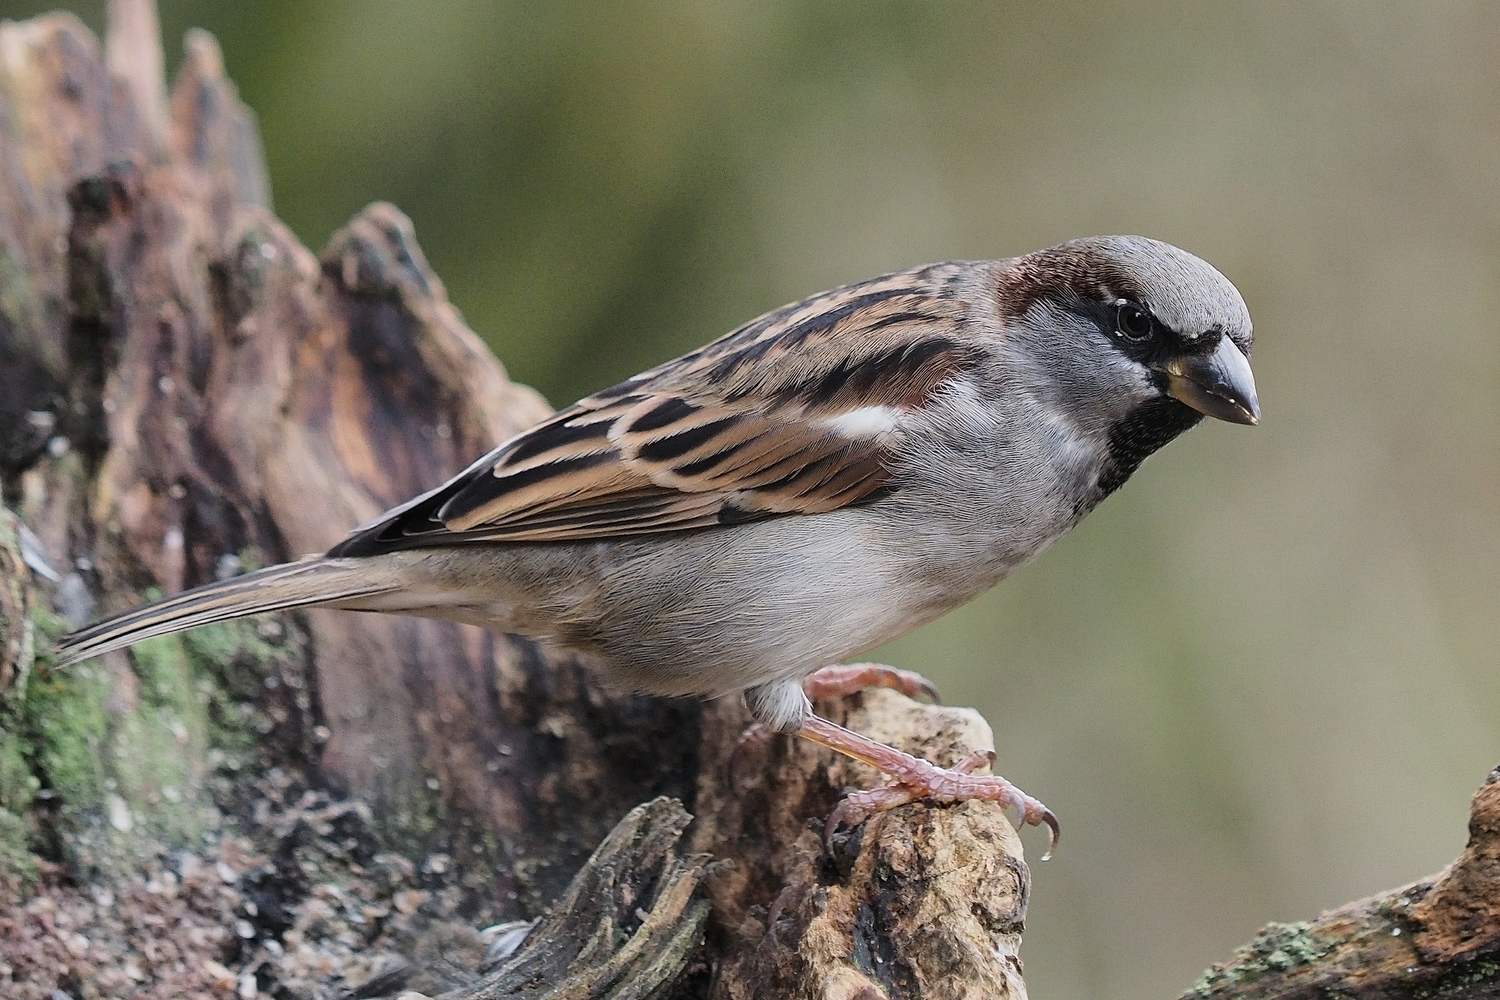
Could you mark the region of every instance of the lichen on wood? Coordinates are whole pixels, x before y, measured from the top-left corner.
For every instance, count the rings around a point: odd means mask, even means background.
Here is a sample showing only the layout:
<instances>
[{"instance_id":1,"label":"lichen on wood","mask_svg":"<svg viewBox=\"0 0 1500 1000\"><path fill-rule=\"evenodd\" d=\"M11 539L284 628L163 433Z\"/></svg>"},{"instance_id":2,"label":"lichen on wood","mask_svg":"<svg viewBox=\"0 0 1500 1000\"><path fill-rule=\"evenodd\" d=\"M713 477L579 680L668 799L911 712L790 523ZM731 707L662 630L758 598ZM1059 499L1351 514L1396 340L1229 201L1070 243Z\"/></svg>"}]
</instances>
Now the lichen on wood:
<instances>
[{"instance_id":1,"label":"lichen on wood","mask_svg":"<svg viewBox=\"0 0 1500 1000\"><path fill-rule=\"evenodd\" d=\"M1238 950L1229 962L1209 968L1181 1000L1315 1000L1326 997L1372 1000L1500 996L1500 770L1494 770L1471 799L1468 842L1459 857L1440 874L1327 912L1310 921L1268 925L1252 942Z\"/></svg>"}]
</instances>

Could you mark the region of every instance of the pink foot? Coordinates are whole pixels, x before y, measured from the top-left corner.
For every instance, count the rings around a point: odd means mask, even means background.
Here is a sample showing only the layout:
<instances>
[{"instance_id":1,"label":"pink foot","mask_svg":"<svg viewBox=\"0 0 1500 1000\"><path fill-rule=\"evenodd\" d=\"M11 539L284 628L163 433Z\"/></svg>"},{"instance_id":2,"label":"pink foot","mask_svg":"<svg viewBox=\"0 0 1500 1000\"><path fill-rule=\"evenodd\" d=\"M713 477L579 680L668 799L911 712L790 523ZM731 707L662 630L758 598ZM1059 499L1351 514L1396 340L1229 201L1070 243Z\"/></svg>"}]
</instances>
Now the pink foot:
<instances>
[{"instance_id":1,"label":"pink foot","mask_svg":"<svg viewBox=\"0 0 1500 1000\"><path fill-rule=\"evenodd\" d=\"M876 768L894 778L893 785L849 794L833 811L825 829L825 839L829 839L840 824L855 826L876 813L923 798L942 804L978 799L1018 809L1018 825L1046 825L1050 831L1049 847L1042 860L1050 859L1059 837L1059 823L1050 809L999 775L974 775L972 771L993 761L993 752L975 751L948 770L863 736L813 715L804 723L799 735Z\"/></svg>"},{"instance_id":2,"label":"pink foot","mask_svg":"<svg viewBox=\"0 0 1500 1000\"><path fill-rule=\"evenodd\" d=\"M937 690L932 683L918 673L873 663L844 664L823 667L805 678L802 683L804 691L811 700L828 700L847 696L865 688L876 687L893 689L911 698L925 697L934 702L939 701Z\"/></svg>"}]
</instances>

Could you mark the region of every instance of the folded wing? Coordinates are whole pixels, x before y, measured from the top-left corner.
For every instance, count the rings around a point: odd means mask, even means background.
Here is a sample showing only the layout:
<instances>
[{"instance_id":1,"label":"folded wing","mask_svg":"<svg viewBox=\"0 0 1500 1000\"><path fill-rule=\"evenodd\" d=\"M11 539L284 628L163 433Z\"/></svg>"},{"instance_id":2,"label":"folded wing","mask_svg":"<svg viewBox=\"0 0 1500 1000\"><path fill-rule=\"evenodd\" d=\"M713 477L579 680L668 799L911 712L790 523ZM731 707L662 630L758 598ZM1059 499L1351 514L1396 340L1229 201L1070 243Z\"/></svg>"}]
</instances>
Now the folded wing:
<instances>
[{"instance_id":1,"label":"folded wing","mask_svg":"<svg viewBox=\"0 0 1500 1000\"><path fill-rule=\"evenodd\" d=\"M871 500L892 488L892 455L905 423L941 389L973 367L975 357L960 335L966 304L952 291L967 265L945 264L879 278L818 295L759 318L708 346L585 399L505 443L447 484L386 514L333 549L329 555L363 555L403 548L497 541L576 541L705 528L771 516L820 513Z\"/></svg>"}]
</instances>

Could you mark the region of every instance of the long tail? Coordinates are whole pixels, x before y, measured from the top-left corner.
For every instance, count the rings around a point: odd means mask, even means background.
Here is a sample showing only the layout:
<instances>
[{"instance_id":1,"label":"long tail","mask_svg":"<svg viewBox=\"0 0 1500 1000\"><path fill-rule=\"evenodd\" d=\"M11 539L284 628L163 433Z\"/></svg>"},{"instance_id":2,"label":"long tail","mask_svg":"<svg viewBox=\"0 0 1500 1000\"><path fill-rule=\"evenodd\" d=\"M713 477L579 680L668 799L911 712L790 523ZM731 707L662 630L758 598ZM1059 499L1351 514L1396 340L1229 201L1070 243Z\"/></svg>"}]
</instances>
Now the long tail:
<instances>
[{"instance_id":1,"label":"long tail","mask_svg":"<svg viewBox=\"0 0 1500 1000\"><path fill-rule=\"evenodd\" d=\"M298 561L276 565L251 573L188 590L156 603L136 608L65 636L58 644L58 665L66 665L125 647L145 639L239 617L303 606L338 603L397 589L382 574L372 573L356 559L333 559L311 555Z\"/></svg>"}]
</instances>

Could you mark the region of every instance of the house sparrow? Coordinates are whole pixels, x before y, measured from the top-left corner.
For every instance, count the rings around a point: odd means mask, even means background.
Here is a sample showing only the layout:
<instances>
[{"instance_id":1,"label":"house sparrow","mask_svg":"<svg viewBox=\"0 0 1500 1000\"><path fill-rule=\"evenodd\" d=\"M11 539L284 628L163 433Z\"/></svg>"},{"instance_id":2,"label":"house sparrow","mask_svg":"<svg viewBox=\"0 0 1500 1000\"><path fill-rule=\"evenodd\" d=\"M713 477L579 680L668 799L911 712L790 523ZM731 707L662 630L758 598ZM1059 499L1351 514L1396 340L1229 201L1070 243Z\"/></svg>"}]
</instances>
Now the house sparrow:
<instances>
[{"instance_id":1,"label":"house sparrow","mask_svg":"<svg viewBox=\"0 0 1500 1000\"><path fill-rule=\"evenodd\" d=\"M524 635L592 658L614 685L664 695L742 693L754 718L774 731L798 734L891 774L896 784L846 798L831 820L857 822L871 811L923 796L942 802L979 797L1019 808L1022 822L1058 828L1051 812L1001 777L969 773L989 760L977 753L954 769L940 769L815 716L808 698L875 683L917 693L925 681L874 664L819 669L901 636L988 589L1040 554L1125 481L1146 457L1206 416L1254 425L1260 414L1250 364L1252 323L1237 288L1209 264L1173 246L1141 237L1097 237L998 261L938 263L847 285L774 310L702 348L581 400L497 447L452 480L364 525L328 552L187 591L72 634L61 641L61 662L74 662L162 634L244 615L308 606L429 616Z\"/></svg>"}]
</instances>

